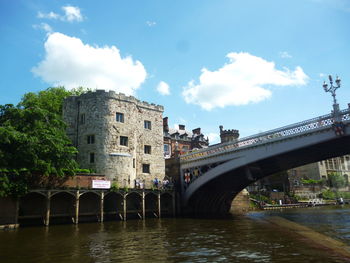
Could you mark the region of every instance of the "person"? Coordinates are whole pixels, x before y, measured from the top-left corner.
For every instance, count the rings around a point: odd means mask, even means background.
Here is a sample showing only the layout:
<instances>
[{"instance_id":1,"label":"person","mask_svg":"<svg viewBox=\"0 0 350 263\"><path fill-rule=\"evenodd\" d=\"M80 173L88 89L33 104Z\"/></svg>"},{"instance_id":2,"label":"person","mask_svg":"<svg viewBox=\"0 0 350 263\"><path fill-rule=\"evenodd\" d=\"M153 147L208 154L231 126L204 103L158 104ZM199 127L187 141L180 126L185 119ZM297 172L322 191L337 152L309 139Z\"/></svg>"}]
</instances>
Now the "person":
<instances>
[{"instance_id":1,"label":"person","mask_svg":"<svg viewBox=\"0 0 350 263\"><path fill-rule=\"evenodd\" d=\"M168 188L169 181L166 179L164 179L163 182L163 186L165 189Z\"/></svg>"},{"instance_id":2,"label":"person","mask_svg":"<svg viewBox=\"0 0 350 263\"><path fill-rule=\"evenodd\" d=\"M158 179L156 177L154 180L154 185L157 189L158 187Z\"/></svg>"}]
</instances>

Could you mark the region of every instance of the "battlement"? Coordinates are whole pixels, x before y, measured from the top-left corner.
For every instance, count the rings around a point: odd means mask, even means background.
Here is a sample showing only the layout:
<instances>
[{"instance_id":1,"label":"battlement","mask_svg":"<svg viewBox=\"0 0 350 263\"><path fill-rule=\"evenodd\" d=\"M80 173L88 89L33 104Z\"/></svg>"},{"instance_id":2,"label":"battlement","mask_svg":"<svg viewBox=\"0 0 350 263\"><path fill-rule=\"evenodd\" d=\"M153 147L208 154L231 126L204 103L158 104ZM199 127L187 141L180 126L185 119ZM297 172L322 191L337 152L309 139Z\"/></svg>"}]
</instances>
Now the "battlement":
<instances>
[{"instance_id":1,"label":"battlement","mask_svg":"<svg viewBox=\"0 0 350 263\"><path fill-rule=\"evenodd\" d=\"M233 141L237 140L239 137L239 130L233 129L224 130L222 125L219 126L220 130L220 135L221 141L222 143L226 142Z\"/></svg>"},{"instance_id":2,"label":"battlement","mask_svg":"<svg viewBox=\"0 0 350 263\"><path fill-rule=\"evenodd\" d=\"M97 98L101 98L106 100L113 99L114 99L135 104L136 106L141 107L148 109L164 112L164 108L162 105L158 105L153 103L149 103L145 101L141 101L136 98L133 96L128 96L123 93L117 93L114 91L97 90L95 91L90 91L81 95L78 96L74 95L67 98L67 100L77 100L81 99L81 100Z\"/></svg>"},{"instance_id":3,"label":"battlement","mask_svg":"<svg viewBox=\"0 0 350 263\"><path fill-rule=\"evenodd\" d=\"M239 137L239 130L233 129L231 129L223 130L223 126L221 126L223 125L219 126L220 130L220 135L238 135Z\"/></svg>"}]
</instances>

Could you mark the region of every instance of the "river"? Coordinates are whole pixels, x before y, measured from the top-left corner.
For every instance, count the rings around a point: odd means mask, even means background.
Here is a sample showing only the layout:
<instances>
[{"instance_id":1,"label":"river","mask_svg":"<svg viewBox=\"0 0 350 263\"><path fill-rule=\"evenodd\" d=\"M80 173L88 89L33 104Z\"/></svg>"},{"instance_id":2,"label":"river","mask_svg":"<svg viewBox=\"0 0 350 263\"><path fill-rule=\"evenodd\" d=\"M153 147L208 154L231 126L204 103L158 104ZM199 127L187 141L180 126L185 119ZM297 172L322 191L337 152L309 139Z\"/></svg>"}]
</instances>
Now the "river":
<instances>
[{"instance_id":1,"label":"river","mask_svg":"<svg viewBox=\"0 0 350 263\"><path fill-rule=\"evenodd\" d=\"M278 211L252 212L245 216L226 219L204 219L168 218L162 219L132 220L125 222L88 223L76 225L58 225L47 227L25 227L14 230L0 231L0 263L21 262L30 263L59 263L72 262L76 263L143 262L307 262L345 262L344 258L329 250L317 246L308 240L299 236L291 231L287 231L270 224L265 219L276 216L282 217L306 226L327 235L340 240L350 246L350 206L345 206L296 209Z\"/></svg>"}]
</instances>

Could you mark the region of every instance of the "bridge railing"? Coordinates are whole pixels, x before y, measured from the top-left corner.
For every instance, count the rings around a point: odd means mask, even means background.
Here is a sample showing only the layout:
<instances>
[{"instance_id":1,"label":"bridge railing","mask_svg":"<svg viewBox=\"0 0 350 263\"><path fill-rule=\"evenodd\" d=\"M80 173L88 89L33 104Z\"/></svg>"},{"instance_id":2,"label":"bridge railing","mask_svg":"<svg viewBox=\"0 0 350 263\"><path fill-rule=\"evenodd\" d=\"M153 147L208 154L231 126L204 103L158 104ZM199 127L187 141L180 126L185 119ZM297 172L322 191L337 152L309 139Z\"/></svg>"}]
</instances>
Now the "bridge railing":
<instances>
[{"instance_id":1,"label":"bridge railing","mask_svg":"<svg viewBox=\"0 0 350 263\"><path fill-rule=\"evenodd\" d=\"M209 147L205 149L202 149L180 156L181 161L186 161L204 158L221 154L224 152L228 152L237 151L243 148L250 147L254 147L259 145L281 140L292 137L296 137L309 132L323 129L324 128L331 127L334 122L333 113L321 116L275 129L260 133L250 136L239 139L237 141L214 145ZM341 118L343 122L350 121L350 109L347 109L340 111Z\"/></svg>"}]
</instances>

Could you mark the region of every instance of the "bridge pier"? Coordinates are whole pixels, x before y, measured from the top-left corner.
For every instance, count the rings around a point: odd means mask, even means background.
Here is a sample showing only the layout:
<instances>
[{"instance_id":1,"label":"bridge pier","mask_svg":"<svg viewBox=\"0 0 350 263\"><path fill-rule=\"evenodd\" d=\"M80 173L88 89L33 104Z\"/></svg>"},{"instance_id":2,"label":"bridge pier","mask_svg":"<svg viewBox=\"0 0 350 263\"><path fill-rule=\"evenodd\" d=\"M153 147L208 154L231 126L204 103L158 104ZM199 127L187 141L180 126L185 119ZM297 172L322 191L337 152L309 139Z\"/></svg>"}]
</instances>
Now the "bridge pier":
<instances>
[{"instance_id":1,"label":"bridge pier","mask_svg":"<svg viewBox=\"0 0 350 263\"><path fill-rule=\"evenodd\" d=\"M126 198L126 194L124 194L123 197L123 218L125 222L127 219L127 207Z\"/></svg>"},{"instance_id":2,"label":"bridge pier","mask_svg":"<svg viewBox=\"0 0 350 263\"><path fill-rule=\"evenodd\" d=\"M75 194L75 218L74 223L77 224L79 223L79 211L80 197L79 190L77 190Z\"/></svg>"},{"instance_id":3,"label":"bridge pier","mask_svg":"<svg viewBox=\"0 0 350 263\"><path fill-rule=\"evenodd\" d=\"M161 197L159 191L158 193L158 199L157 203L158 207L158 218L161 218Z\"/></svg>"},{"instance_id":4,"label":"bridge pier","mask_svg":"<svg viewBox=\"0 0 350 263\"><path fill-rule=\"evenodd\" d=\"M45 226L49 226L50 220L51 200L51 191L49 191L47 192L46 201L46 211L44 224Z\"/></svg>"},{"instance_id":5,"label":"bridge pier","mask_svg":"<svg viewBox=\"0 0 350 263\"><path fill-rule=\"evenodd\" d=\"M100 222L104 222L104 192L101 192L100 199Z\"/></svg>"},{"instance_id":6,"label":"bridge pier","mask_svg":"<svg viewBox=\"0 0 350 263\"><path fill-rule=\"evenodd\" d=\"M146 212L145 209L146 211L145 204L145 193L146 192L142 191L142 218L144 221L146 216Z\"/></svg>"}]
</instances>

